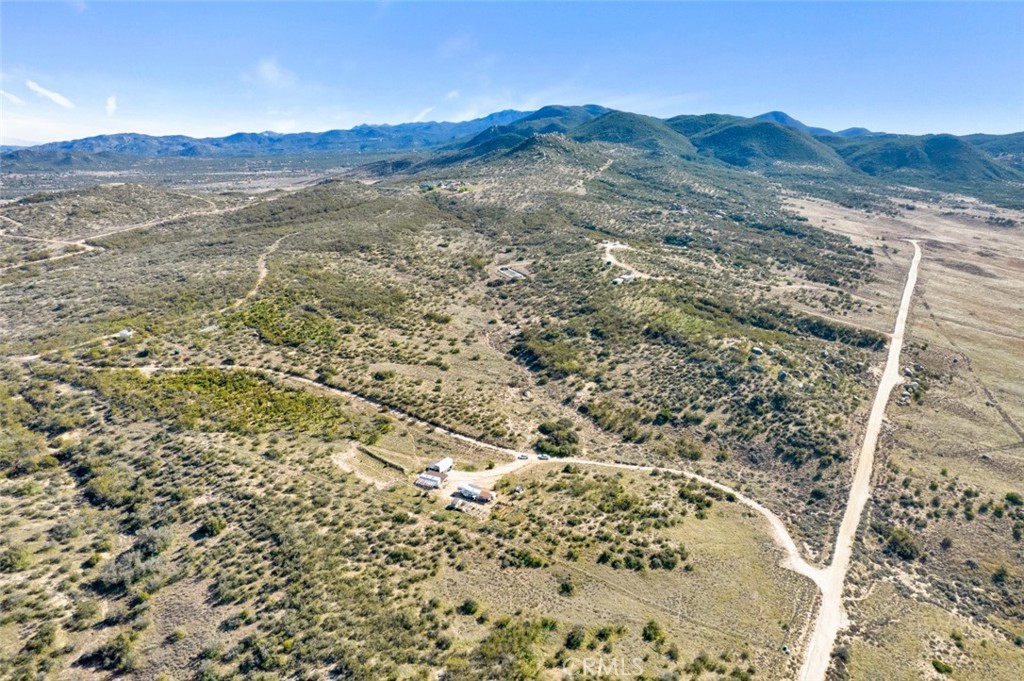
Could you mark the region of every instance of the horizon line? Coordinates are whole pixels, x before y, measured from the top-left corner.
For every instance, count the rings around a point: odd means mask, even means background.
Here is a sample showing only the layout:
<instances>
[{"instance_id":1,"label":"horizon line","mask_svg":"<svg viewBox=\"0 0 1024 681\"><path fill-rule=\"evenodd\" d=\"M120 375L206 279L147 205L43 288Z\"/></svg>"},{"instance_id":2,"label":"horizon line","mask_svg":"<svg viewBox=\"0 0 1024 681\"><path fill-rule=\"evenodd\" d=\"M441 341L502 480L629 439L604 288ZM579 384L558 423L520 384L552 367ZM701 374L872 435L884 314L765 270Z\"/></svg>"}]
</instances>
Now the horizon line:
<instances>
[{"instance_id":1,"label":"horizon line","mask_svg":"<svg viewBox=\"0 0 1024 681\"><path fill-rule=\"evenodd\" d=\"M155 138L182 137L199 141L208 140L219 140L238 135L272 135L280 137L315 134L325 134L331 132L348 132L366 127L381 128L391 128L413 125L453 125L481 120L499 114L512 112L522 113L524 117L546 108L559 107L580 107L597 106L608 109L607 113L616 112L640 115L648 115L621 109L616 109L599 104L590 103L586 104L546 104L536 109L526 110L512 108L500 109L478 117L455 120L406 121L397 123L381 123L367 122L359 123L347 128L332 128L303 130L292 132L280 132L270 129L259 131L238 130L222 135L193 135L185 133L154 134L127 130L113 133L100 133L78 137L38 142L18 139L16 143L0 143L4 148L29 149L41 146L81 141L90 139L131 135ZM863 126L856 125L834 130L807 123L781 109L775 109L752 116L714 112L676 114L665 118L654 116L650 117L663 121L679 116L694 116L721 115L734 116L743 120L752 120L771 114L780 113L809 128L819 128L836 134L849 130L867 130L873 135L916 136L947 135L958 137L978 135L990 135L997 136L1024 133L1024 130L1001 133L977 132L960 134L941 132L911 133L869 130ZM766 121L790 127L776 121Z\"/></svg>"}]
</instances>

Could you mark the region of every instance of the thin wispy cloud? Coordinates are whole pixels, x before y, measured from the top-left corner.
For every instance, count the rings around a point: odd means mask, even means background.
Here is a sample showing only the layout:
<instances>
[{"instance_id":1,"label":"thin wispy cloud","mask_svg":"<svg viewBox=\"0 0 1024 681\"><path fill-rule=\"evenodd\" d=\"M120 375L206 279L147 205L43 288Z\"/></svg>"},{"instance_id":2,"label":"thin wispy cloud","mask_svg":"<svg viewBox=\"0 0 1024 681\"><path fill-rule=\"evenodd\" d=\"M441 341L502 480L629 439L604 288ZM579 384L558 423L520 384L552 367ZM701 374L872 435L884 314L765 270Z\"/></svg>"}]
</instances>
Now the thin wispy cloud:
<instances>
[{"instance_id":1,"label":"thin wispy cloud","mask_svg":"<svg viewBox=\"0 0 1024 681\"><path fill-rule=\"evenodd\" d=\"M256 65L254 69L243 75L243 79L247 82L258 82L271 87L278 88L287 86L293 84L296 80L295 74L289 70L281 66L275 58L264 58Z\"/></svg>"},{"instance_id":2,"label":"thin wispy cloud","mask_svg":"<svg viewBox=\"0 0 1024 681\"><path fill-rule=\"evenodd\" d=\"M83 0L69 0L67 4L71 6L76 12L80 13L84 13L88 8L87 3Z\"/></svg>"},{"instance_id":3,"label":"thin wispy cloud","mask_svg":"<svg viewBox=\"0 0 1024 681\"><path fill-rule=\"evenodd\" d=\"M60 106L69 109L74 108L74 104L64 96L59 93L44 88L34 81L28 80L25 84L30 90Z\"/></svg>"},{"instance_id":4,"label":"thin wispy cloud","mask_svg":"<svg viewBox=\"0 0 1024 681\"><path fill-rule=\"evenodd\" d=\"M116 112L118 108L118 104L117 100L116 95L110 95L106 100L105 107L105 111L107 116L113 116Z\"/></svg>"},{"instance_id":5,"label":"thin wispy cloud","mask_svg":"<svg viewBox=\"0 0 1024 681\"><path fill-rule=\"evenodd\" d=\"M451 91L447 93L446 98L448 100L452 100L457 99L460 95L460 94L459 90L451 90Z\"/></svg>"},{"instance_id":6,"label":"thin wispy cloud","mask_svg":"<svg viewBox=\"0 0 1024 681\"><path fill-rule=\"evenodd\" d=\"M23 105L25 104L24 100L17 96L13 94L0 90L0 97L9 101L14 104L19 105Z\"/></svg>"},{"instance_id":7,"label":"thin wispy cloud","mask_svg":"<svg viewBox=\"0 0 1024 681\"><path fill-rule=\"evenodd\" d=\"M429 114L436 108L432 106L431 107L427 107L422 110L413 118L412 122L420 122L424 121Z\"/></svg>"}]
</instances>

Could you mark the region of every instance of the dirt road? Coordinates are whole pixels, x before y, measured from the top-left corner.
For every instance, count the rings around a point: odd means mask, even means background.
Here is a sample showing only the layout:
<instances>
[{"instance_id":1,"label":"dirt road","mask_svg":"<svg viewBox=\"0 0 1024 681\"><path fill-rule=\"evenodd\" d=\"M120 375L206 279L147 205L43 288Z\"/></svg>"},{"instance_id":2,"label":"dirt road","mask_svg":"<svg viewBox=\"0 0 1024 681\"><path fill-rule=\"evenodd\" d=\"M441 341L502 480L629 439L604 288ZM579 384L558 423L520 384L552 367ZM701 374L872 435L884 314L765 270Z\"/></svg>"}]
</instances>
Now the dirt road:
<instances>
[{"instance_id":1,"label":"dirt road","mask_svg":"<svg viewBox=\"0 0 1024 681\"><path fill-rule=\"evenodd\" d=\"M618 260L614 253L615 250L634 250L628 244L617 242L606 242L599 244L603 249L603 256L605 262L617 267L627 270L634 278L641 279L648 279L652 276Z\"/></svg>"},{"instance_id":2,"label":"dirt road","mask_svg":"<svg viewBox=\"0 0 1024 681\"><path fill-rule=\"evenodd\" d=\"M235 301L230 305L220 310L221 313L237 308L245 302L255 296L266 277L268 273L266 263L267 257L275 251L283 240L297 233L292 233L281 237L276 240L265 250L261 254L257 260L257 279L252 288L246 294Z\"/></svg>"},{"instance_id":3,"label":"dirt road","mask_svg":"<svg viewBox=\"0 0 1024 681\"><path fill-rule=\"evenodd\" d=\"M154 219L117 228L103 233L91 235L72 240L59 240L8 234L0 230L0 236L12 239L33 241L51 244L57 246L72 246L81 249L74 251L36 260L17 263L0 268L0 272L30 265L59 260L103 248L87 242L118 234L162 225L183 219L219 215L245 209L249 204L182 213L167 217ZM0 215L0 219L12 224L19 228L23 227L22 223L6 216ZM266 201L276 200L273 198Z\"/></svg>"},{"instance_id":4,"label":"dirt road","mask_svg":"<svg viewBox=\"0 0 1024 681\"><path fill-rule=\"evenodd\" d=\"M799 677L800 681L823 681L829 666L831 653L837 633L847 622L842 603L843 590L858 526L871 491L870 484L875 452L887 403L893 388L901 382L899 362L909 309L916 283L921 251L917 241L910 241L914 247L914 254L903 292L885 367L869 417L847 505L836 541L832 561L824 571L823 579L819 584L822 594L822 600L812 634L807 646Z\"/></svg>"}]
</instances>

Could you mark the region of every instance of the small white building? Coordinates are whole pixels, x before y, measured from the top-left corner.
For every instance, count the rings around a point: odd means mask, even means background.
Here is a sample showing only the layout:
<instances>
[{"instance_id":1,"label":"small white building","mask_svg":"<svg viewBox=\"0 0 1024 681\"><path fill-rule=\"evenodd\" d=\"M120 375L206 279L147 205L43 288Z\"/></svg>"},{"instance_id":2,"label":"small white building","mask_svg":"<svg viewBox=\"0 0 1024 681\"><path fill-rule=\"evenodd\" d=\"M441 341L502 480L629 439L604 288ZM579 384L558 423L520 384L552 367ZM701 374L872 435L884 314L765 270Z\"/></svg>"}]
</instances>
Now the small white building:
<instances>
[{"instance_id":1,"label":"small white building","mask_svg":"<svg viewBox=\"0 0 1024 681\"><path fill-rule=\"evenodd\" d=\"M482 503L487 503L496 500L496 494L490 490L481 488L474 485L467 484L460 485L458 490L460 495L465 498L474 501Z\"/></svg>"},{"instance_id":2,"label":"small white building","mask_svg":"<svg viewBox=\"0 0 1024 681\"><path fill-rule=\"evenodd\" d=\"M525 279L527 275L511 267L506 265L507 266L500 266L498 269L499 274L511 279Z\"/></svg>"},{"instance_id":3,"label":"small white building","mask_svg":"<svg viewBox=\"0 0 1024 681\"><path fill-rule=\"evenodd\" d=\"M422 473L414 484L419 487L426 489L438 489L442 486L443 482L442 478L428 473Z\"/></svg>"},{"instance_id":4,"label":"small white building","mask_svg":"<svg viewBox=\"0 0 1024 681\"><path fill-rule=\"evenodd\" d=\"M450 457L446 457L427 466L427 471L434 471L442 473L447 473L451 471L454 465L454 460Z\"/></svg>"}]
</instances>

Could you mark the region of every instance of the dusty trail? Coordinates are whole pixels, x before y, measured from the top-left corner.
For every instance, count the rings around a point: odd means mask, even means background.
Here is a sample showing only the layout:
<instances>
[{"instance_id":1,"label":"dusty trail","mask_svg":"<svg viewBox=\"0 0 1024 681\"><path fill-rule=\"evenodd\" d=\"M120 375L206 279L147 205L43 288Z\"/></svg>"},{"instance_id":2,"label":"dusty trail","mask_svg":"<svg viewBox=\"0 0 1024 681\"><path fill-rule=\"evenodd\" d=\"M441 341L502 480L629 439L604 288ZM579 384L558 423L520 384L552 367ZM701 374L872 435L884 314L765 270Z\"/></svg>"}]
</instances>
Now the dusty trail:
<instances>
[{"instance_id":1,"label":"dusty trail","mask_svg":"<svg viewBox=\"0 0 1024 681\"><path fill-rule=\"evenodd\" d=\"M758 502L723 484L698 474L686 470L657 466L650 466L611 462L596 461L577 458L558 459L558 462L608 467L629 470L649 472L654 471L666 472L684 476L702 483L734 496L738 502L758 512L768 521L773 539L788 555L782 566L810 579L820 586L823 570L805 561L781 519L771 511Z\"/></svg>"},{"instance_id":2,"label":"dusty trail","mask_svg":"<svg viewBox=\"0 0 1024 681\"><path fill-rule=\"evenodd\" d=\"M128 232L162 225L183 219L224 214L237 211L247 207L247 203L243 205L184 213L125 226L104 233L86 236L78 239L70 240L47 239L43 238L8 234L0 231L0 236L12 239L33 241L62 246L74 246L83 249L77 251L61 254L38 260L18 263L0 268L1 272L25 266L31 264L37 264L59 260L95 250L103 250L103 247L88 243L90 241ZM1 219L21 228L23 224L9 217L0 215ZM272 198L267 201L276 200Z\"/></svg>"},{"instance_id":3,"label":"dusty trail","mask_svg":"<svg viewBox=\"0 0 1024 681\"><path fill-rule=\"evenodd\" d=\"M268 273L266 262L268 256L275 252L282 241L287 238L297 233L292 233L279 238L275 241L258 257L256 265L257 269L257 279L253 286L246 294L235 301L230 305L220 310L221 313L236 309L241 305L255 296L265 279Z\"/></svg>"},{"instance_id":4,"label":"dusty trail","mask_svg":"<svg viewBox=\"0 0 1024 681\"><path fill-rule=\"evenodd\" d=\"M588 174L584 178L578 179L572 189L573 192L579 195L586 195L587 193L586 183L594 180L601 176L604 172L610 168L613 163L613 159L608 159L600 168L593 172Z\"/></svg>"},{"instance_id":5,"label":"dusty trail","mask_svg":"<svg viewBox=\"0 0 1024 681\"><path fill-rule=\"evenodd\" d=\"M823 580L818 583L822 593L822 600L800 672L799 681L822 681L826 675L835 639L839 631L848 622L842 603L843 589L858 526L871 491L870 484L875 452L887 403L893 388L901 382L899 360L903 345L905 328L917 276L921 253L919 242L910 240L914 247L914 256L909 270L889 348L886 364L870 414L847 505L836 541L832 561L824 571Z\"/></svg>"},{"instance_id":6,"label":"dusty trail","mask_svg":"<svg viewBox=\"0 0 1024 681\"><path fill-rule=\"evenodd\" d=\"M79 241L73 241L9 234L0 229L0 236L8 239L38 243L59 247L72 247L78 249L73 251L51 256L37 260L27 261L6 266L0 268L1 273L30 264L53 261L75 256L93 250L97 250L96 246ZM9 217L0 215L0 219L18 228L23 228L23 224Z\"/></svg>"},{"instance_id":7,"label":"dusty trail","mask_svg":"<svg viewBox=\"0 0 1024 681\"><path fill-rule=\"evenodd\" d=\"M603 253L604 261L614 266L627 270L634 278L641 279L648 279L652 278L650 274L641 271L619 260L614 253L615 250L634 250L627 244L619 242L603 242L599 245L603 248Z\"/></svg>"}]
</instances>

